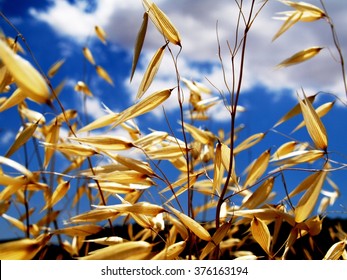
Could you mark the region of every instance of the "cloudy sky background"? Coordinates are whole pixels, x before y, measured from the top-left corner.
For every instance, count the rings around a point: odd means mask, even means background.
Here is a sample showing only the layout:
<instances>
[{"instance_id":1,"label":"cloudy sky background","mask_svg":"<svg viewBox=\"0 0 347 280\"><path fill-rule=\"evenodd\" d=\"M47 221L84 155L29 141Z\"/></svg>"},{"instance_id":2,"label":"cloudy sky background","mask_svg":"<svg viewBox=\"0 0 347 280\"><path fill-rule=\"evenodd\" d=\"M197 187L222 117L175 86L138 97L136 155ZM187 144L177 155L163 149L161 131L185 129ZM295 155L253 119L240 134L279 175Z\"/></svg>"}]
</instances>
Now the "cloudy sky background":
<instances>
[{"instance_id":1,"label":"cloudy sky background","mask_svg":"<svg viewBox=\"0 0 347 280\"><path fill-rule=\"evenodd\" d=\"M1 0L0 9L20 31L24 36L43 70L47 71L52 64L62 58L67 59L61 71L51 82L56 86L62 79L67 78L67 84L61 96L65 108L81 107L83 97L72 90L76 82L87 77L94 99L87 98L87 114L90 121L104 114L103 104L115 111L120 111L133 103L139 85L148 63L156 50L165 43L162 38L150 21L141 60L131 84L129 83L132 55L137 32L141 24L144 10L140 0L103 0L95 1L75 0L19 1ZM276 13L292 9L277 1L270 0L256 20L250 32L246 57L243 91L240 102L248 110L240 118L240 122L245 122L247 126L243 138L253 133L267 130L288 110L295 104L296 92L303 88L308 95L321 91L330 92L346 100L341 76L340 65L334 60L337 56L329 26L324 20L310 23L298 23L274 42L272 38L283 22L274 19ZM199 81L210 86L207 79L216 87L222 91L226 91L217 52L216 24L218 20L218 32L228 77L232 76L229 65L230 58L226 42L234 43L236 22L238 10L233 0L175 0L156 0L157 4L169 17L181 34L183 48L178 61L179 72L182 77ZM324 120L331 140L330 148L346 154L345 144L347 140L345 123L346 113L341 104L336 107L333 114L326 116ZM328 0L325 5L336 26L343 52L346 54L347 36L345 30L347 6L344 0ZM167 51L155 80L148 92L176 86L176 79L173 62ZM312 46L321 46L325 47L320 54L304 64L278 70L274 69L276 65L296 52ZM89 46L97 63L106 69L114 81L115 87L110 86L94 74L92 67L85 62L82 53L83 46ZM11 126L13 111L0 114L1 127L9 119L9 125L1 133L1 150L6 150L16 133L16 125ZM227 127L230 118L222 104L210 112L211 119L208 124L218 128ZM163 130L167 130L161 107L154 111L157 122L153 123L153 116L148 116L140 121L140 126L153 127L160 124ZM94 32L94 25L100 25L108 34L108 41L106 47L97 39ZM177 97L173 95L165 104L165 109L172 116L177 115ZM345 211L347 190L342 190L342 200L333 210L338 212ZM3 19L0 26L8 36L16 37L16 33ZM344 176L342 172L335 174L334 179L342 183ZM322 103L332 99L325 95L319 98ZM180 50L177 46L171 46L175 55ZM309 0L307 2L320 6L319 1ZM253 152L258 155L263 147ZM256 8L260 7L261 1L257 1ZM213 95L219 96L215 89ZM295 127L300 120L289 128Z\"/></svg>"}]
</instances>

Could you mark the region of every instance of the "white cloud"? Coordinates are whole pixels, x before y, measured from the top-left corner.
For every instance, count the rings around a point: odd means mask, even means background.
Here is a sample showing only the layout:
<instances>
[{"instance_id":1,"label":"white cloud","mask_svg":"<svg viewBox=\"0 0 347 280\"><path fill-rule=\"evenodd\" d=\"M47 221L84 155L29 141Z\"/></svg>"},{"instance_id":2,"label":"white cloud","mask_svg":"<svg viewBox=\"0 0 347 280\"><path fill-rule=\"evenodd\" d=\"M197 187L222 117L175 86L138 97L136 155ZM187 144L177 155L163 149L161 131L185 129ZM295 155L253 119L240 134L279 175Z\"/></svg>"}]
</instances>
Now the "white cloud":
<instances>
[{"instance_id":1,"label":"white cloud","mask_svg":"<svg viewBox=\"0 0 347 280\"><path fill-rule=\"evenodd\" d=\"M262 85L275 92L285 88L297 90L303 87L310 93L322 90L343 95L343 84L341 78L340 65L332 58L331 54L337 57L328 24L324 21L297 24L275 41L271 42L272 38L283 22L274 20L275 13L292 9L276 1L270 0L253 24L249 36L246 57L243 89L250 89L256 85ZM230 56L226 43L227 39L233 47L235 36L235 26L238 12L238 8L233 1L226 0L174 1L162 0L155 1L162 10L166 12L181 34L183 49L179 59L180 74L188 78L203 80L205 76L219 88L225 90L223 83L221 68L216 66L218 62L216 32L216 22L218 21L218 32L222 48L223 58L226 65L230 64ZM46 11L30 10L31 14L40 20L47 22L60 34L71 37L77 40L83 40L89 35L95 24L102 25L107 32L110 41L116 45L132 52L136 36L142 20L143 8L140 0L100 0L95 10L91 13L84 12L79 5L74 5L64 0L54 0L52 6ZM136 92L147 63L154 51L163 44L163 39L151 23L149 24L141 64L129 88L129 92ZM325 47L318 56L302 65L298 65L279 70L274 70L274 66L298 51L316 45ZM347 34L343 31L347 6L341 0L332 0L325 3L328 11L333 19L338 32L343 51L347 43ZM175 86L175 75L171 58L168 53L162 63L152 89ZM195 63L210 63L214 66L207 70L191 66ZM306 1L320 7L319 1ZM169 109L173 106L174 102L165 102ZM172 49L177 53L177 48L173 45ZM261 1L257 1L256 7L260 6ZM226 73L231 77L231 72Z\"/></svg>"},{"instance_id":2,"label":"white cloud","mask_svg":"<svg viewBox=\"0 0 347 280\"><path fill-rule=\"evenodd\" d=\"M0 142L2 145L6 145L10 143L10 141L12 141L15 137L15 133L11 131L7 130L1 135L1 139Z\"/></svg>"}]
</instances>

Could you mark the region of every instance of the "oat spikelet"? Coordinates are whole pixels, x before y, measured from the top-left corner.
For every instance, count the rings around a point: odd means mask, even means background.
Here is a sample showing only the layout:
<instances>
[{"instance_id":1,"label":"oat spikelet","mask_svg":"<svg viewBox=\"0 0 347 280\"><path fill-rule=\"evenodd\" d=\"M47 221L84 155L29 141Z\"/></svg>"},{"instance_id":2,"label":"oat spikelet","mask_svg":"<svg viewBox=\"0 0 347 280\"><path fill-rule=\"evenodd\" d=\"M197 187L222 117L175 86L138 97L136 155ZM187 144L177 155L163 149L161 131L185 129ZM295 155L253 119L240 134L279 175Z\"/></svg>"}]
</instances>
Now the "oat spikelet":
<instances>
[{"instance_id":1,"label":"oat spikelet","mask_svg":"<svg viewBox=\"0 0 347 280\"><path fill-rule=\"evenodd\" d=\"M305 96L305 97L304 101L303 101L299 99L299 101L301 109L303 115L307 130L316 147L320 149L325 151L327 149L328 143L328 139L326 130L317 113L314 109L312 105Z\"/></svg>"},{"instance_id":2,"label":"oat spikelet","mask_svg":"<svg viewBox=\"0 0 347 280\"><path fill-rule=\"evenodd\" d=\"M301 63L310 59L317 55L323 48L323 47L316 46L314 47L308 48L303 50L296 53L290 57L284 60L275 67L277 68L281 68L286 67L297 64Z\"/></svg>"},{"instance_id":3,"label":"oat spikelet","mask_svg":"<svg viewBox=\"0 0 347 280\"><path fill-rule=\"evenodd\" d=\"M137 93L136 99L140 99L151 85L154 78L158 70L164 54L164 51L166 47L166 45L164 45L156 51L156 52L152 58L145 72Z\"/></svg>"},{"instance_id":4,"label":"oat spikelet","mask_svg":"<svg viewBox=\"0 0 347 280\"><path fill-rule=\"evenodd\" d=\"M149 14L149 16L152 21L159 31L167 40L176 45L181 46L181 41L179 33L175 27L165 13L154 3L150 0L143 0L143 4Z\"/></svg>"},{"instance_id":5,"label":"oat spikelet","mask_svg":"<svg viewBox=\"0 0 347 280\"><path fill-rule=\"evenodd\" d=\"M99 26L95 26L95 31L97 36L100 40L102 43L106 44L106 41L107 35L103 28Z\"/></svg>"},{"instance_id":6,"label":"oat spikelet","mask_svg":"<svg viewBox=\"0 0 347 280\"><path fill-rule=\"evenodd\" d=\"M45 103L49 98L49 89L44 78L41 75L29 62L12 51L3 40L0 40L0 57L3 62L13 77L17 85L22 89L26 96L28 98L38 103Z\"/></svg>"}]
</instances>

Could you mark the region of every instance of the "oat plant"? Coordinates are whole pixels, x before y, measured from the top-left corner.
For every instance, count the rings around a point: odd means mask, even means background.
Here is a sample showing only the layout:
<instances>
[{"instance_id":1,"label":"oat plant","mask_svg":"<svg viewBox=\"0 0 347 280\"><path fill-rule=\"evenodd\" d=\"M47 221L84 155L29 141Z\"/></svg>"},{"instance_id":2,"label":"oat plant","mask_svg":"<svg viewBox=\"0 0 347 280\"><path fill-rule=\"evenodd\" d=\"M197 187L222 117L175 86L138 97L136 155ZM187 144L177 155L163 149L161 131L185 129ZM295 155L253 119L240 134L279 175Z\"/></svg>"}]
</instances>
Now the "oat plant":
<instances>
[{"instance_id":1,"label":"oat plant","mask_svg":"<svg viewBox=\"0 0 347 280\"><path fill-rule=\"evenodd\" d=\"M21 121L15 140L9 146L6 154L0 156L0 215L13 227L22 232L24 238L0 244L0 259L45 259L52 243L58 246L62 255L83 260L121 259L284 259L298 257L298 250L305 259L313 259L315 245L324 225L324 213L341 194L332 173L346 168L346 163L335 160L334 155L329 149L329 139L322 117L331 111L337 102L345 106L345 101L337 98L318 107L313 102L320 93L308 95L304 89L297 89L297 104L271 127L267 130L242 138L239 133L242 129L236 116L243 110L242 97L248 39L259 15L268 2L235 0L233 4L238 13L232 39L225 42L220 39L216 23L216 46L225 88L217 88L213 82L202 77L199 82L180 76L180 56L185 50L179 31L163 10L150 0L142 0L144 11L141 26L131 32L137 33L130 76L131 83L140 59L148 25L153 23L163 40L157 42L157 50L148 64L138 88L135 103L119 112L114 112L105 106L106 115L89 122L84 109L66 108L61 101L60 94L65 85L63 81L56 81L55 76L64 64L66 59L59 60L45 73L41 68L30 48L30 41L1 13L4 22L12 27L14 37L2 34L0 42L0 82L1 88L0 113L9 110L16 111ZM304 2L280 1L292 10L281 13L283 24L273 38L275 40L300 21L309 22L324 20L330 25L341 67L342 81L346 90L346 81L343 56L334 25L322 0L321 8ZM159 107L165 112L165 100L174 95L180 112L177 116L178 125L167 120L167 130L150 130L137 126L136 119ZM346 234L340 226L329 228L329 248L320 252L320 259L346 259ZM170 57L175 70L176 83L154 92L148 92L156 76L164 56ZM208 123L210 109L221 102L230 114L229 127L226 131L201 128L199 124ZM115 82L98 60L88 42L80 50L86 66L113 87ZM253 157L242 172L241 156L263 141L279 133L283 135L284 142L274 144ZM314 46L297 52L277 65L278 71L285 67L304 62L319 54L323 47ZM308 139L294 139L289 132L279 132L280 125L301 114L304 119L294 130L306 127ZM89 98L93 97L93 90L85 73L74 89ZM289 186L286 178L288 173L306 175L295 187ZM106 44L108 35L99 25L94 30L101 43ZM127 134L126 138L112 133L114 128L121 129ZM17 216L8 213L12 206L17 210ZM60 160L64 160L64 171L59 168ZM15 160L17 154L21 154L22 163ZM277 198L275 190L286 195ZM226 48L229 58L221 55ZM41 205L33 203L39 198ZM212 96L214 90L219 96Z\"/></svg>"}]
</instances>

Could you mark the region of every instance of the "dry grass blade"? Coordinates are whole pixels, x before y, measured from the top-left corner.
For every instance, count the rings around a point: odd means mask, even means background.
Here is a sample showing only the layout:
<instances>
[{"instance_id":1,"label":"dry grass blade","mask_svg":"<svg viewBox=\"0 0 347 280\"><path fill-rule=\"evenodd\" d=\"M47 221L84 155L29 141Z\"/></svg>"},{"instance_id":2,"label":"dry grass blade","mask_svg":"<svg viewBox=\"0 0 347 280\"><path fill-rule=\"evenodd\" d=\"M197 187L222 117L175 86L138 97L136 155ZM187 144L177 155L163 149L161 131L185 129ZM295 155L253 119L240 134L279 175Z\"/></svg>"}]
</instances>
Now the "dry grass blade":
<instances>
[{"instance_id":1,"label":"dry grass blade","mask_svg":"<svg viewBox=\"0 0 347 280\"><path fill-rule=\"evenodd\" d=\"M267 169L270 157L270 150L267 150L261 154L255 161L252 165L249 171L246 179L244 185L244 189L248 186L252 185L263 175L266 170Z\"/></svg>"},{"instance_id":2,"label":"dry grass blade","mask_svg":"<svg viewBox=\"0 0 347 280\"><path fill-rule=\"evenodd\" d=\"M160 33L162 33L164 37L172 43L176 45L181 46L181 41L179 33L175 27L165 13L154 3L150 0L144 0L142 1L146 9L149 14L150 18Z\"/></svg>"},{"instance_id":3,"label":"dry grass blade","mask_svg":"<svg viewBox=\"0 0 347 280\"><path fill-rule=\"evenodd\" d=\"M146 11L143 16L143 21L137 36L134 50L134 54L133 59L131 72L130 77L130 82L131 82L136 69L137 65L142 49L146 34L148 23L148 14Z\"/></svg>"},{"instance_id":4,"label":"dry grass blade","mask_svg":"<svg viewBox=\"0 0 347 280\"><path fill-rule=\"evenodd\" d=\"M160 252L154 256L151 260L173 260L175 259L182 253L186 246L186 241L180 241L165 248Z\"/></svg>"},{"instance_id":5,"label":"dry grass blade","mask_svg":"<svg viewBox=\"0 0 347 280\"><path fill-rule=\"evenodd\" d=\"M109 246L89 253L91 254L84 257L78 258L81 260L139 260L148 258L151 253L152 244L144 241L131 241Z\"/></svg>"},{"instance_id":6,"label":"dry grass blade","mask_svg":"<svg viewBox=\"0 0 347 280\"><path fill-rule=\"evenodd\" d=\"M323 259L324 260L338 260L342 255L345 251L346 245L346 240L342 240L342 241L337 242L330 247Z\"/></svg>"},{"instance_id":7,"label":"dry grass blade","mask_svg":"<svg viewBox=\"0 0 347 280\"><path fill-rule=\"evenodd\" d=\"M66 194L70 188L70 182L68 181L66 181L59 184L56 189L53 193L51 197L49 198L48 199L46 204L41 211L41 212L47 209L52 207L60 201Z\"/></svg>"},{"instance_id":8,"label":"dry grass blade","mask_svg":"<svg viewBox=\"0 0 347 280\"><path fill-rule=\"evenodd\" d=\"M158 70L164 54L165 48L166 50L166 45L164 45L156 51L156 52L149 63L141 81L136 97L136 99L140 99L144 94L150 86Z\"/></svg>"},{"instance_id":9,"label":"dry grass blade","mask_svg":"<svg viewBox=\"0 0 347 280\"><path fill-rule=\"evenodd\" d=\"M247 149L253 146L259 142L265 137L265 133L258 133L249 137L242 142L237 146L234 149L234 156L242 151Z\"/></svg>"},{"instance_id":10,"label":"dry grass blade","mask_svg":"<svg viewBox=\"0 0 347 280\"><path fill-rule=\"evenodd\" d=\"M269 179L265 180L263 184L257 188L257 190L253 193L251 195L242 205L241 207L244 208L254 209L266 201L266 200L269 196L273 188L274 182L274 177L270 177Z\"/></svg>"},{"instance_id":11,"label":"dry grass blade","mask_svg":"<svg viewBox=\"0 0 347 280\"><path fill-rule=\"evenodd\" d=\"M95 68L96 71L98 75L106 81L111 85L114 86L114 84L112 79L109 75L107 71L102 67L100 65L96 65Z\"/></svg>"},{"instance_id":12,"label":"dry grass blade","mask_svg":"<svg viewBox=\"0 0 347 280\"><path fill-rule=\"evenodd\" d=\"M15 241L12 241L0 244L0 260L29 260L33 259L38 252L45 246L51 237L51 235L44 234L40 236L35 239L23 239Z\"/></svg>"},{"instance_id":13,"label":"dry grass blade","mask_svg":"<svg viewBox=\"0 0 347 280\"><path fill-rule=\"evenodd\" d=\"M306 96L305 95L305 100L303 101L299 99L299 101L301 109L304 119L307 130L316 147L322 150L326 151L328 144L328 139L326 130L317 113L314 109L311 103L307 100Z\"/></svg>"},{"instance_id":14,"label":"dry grass blade","mask_svg":"<svg viewBox=\"0 0 347 280\"><path fill-rule=\"evenodd\" d=\"M275 127L290 119L295 116L301 113L300 103L296 104L291 110L282 117L274 126ZM315 99L316 95L312 95L312 96L307 97L307 100L312 103L313 103L314 99Z\"/></svg>"},{"instance_id":15,"label":"dry grass blade","mask_svg":"<svg viewBox=\"0 0 347 280\"><path fill-rule=\"evenodd\" d=\"M65 59L62 59L53 64L49 70L48 69L47 76L50 78L52 78L60 69L65 62Z\"/></svg>"},{"instance_id":16,"label":"dry grass blade","mask_svg":"<svg viewBox=\"0 0 347 280\"><path fill-rule=\"evenodd\" d=\"M212 238L204 248L201 253L199 257L200 260L202 260L214 249L219 245L227 234L231 226L231 223L227 222L229 223L224 223L223 225L219 227L213 235Z\"/></svg>"},{"instance_id":17,"label":"dry grass blade","mask_svg":"<svg viewBox=\"0 0 347 280\"><path fill-rule=\"evenodd\" d=\"M172 207L168 205L168 208L178 217L181 222L197 236L201 239L206 241L210 241L211 239L211 237L208 231L197 222L188 216Z\"/></svg>"},{"instance_id":18,"label":"dry grass blade","mask_svg":"<svg viewBox=\"0 0 347 280\"><path fill-rule=\"evenodd\" d=\"M256 241L268 255L271 255L270 250L271 237L270 232L267 226L264 221L255 217L254 217L252 221L251 222L251 232L253 237Z\"/></svg>"},{"instance_id":19,"label":"dry grass blade","mask_svg":"<svg viewBox=\"0 0 347 280\"><path fill-rule=\"evenodd\" d=\"M293 55L287 59L284 60L275 67L277 68L281 68L286 67L300 63L301 63L310 59L317 55L323 48L324 47L320 47L316 46L314 47L308 48L298 52Z\"/></svg>"},{"instance_id":20,"label":"dry grass blade","mask_svg":"<svg viewBox=\"0 0 347 280\"><path fill-rule=\"evenodd\" d=\"M107 35L103 28L99 26L95 26L95 31L97 36L100 40L102 43L106 44L106 41Z\"/></svg>"},{"instance_id":21,"label":"dry grass blade","mask_svg":"<svg viewBox=\"0 0 347 280\"><path fill-rule=\"evenodd\" d=\"M321 118L327 114L332 108L335 102L335 101L331 102L328 102L320 106L315 110L319 118ZM303 121L290 133L293 133L298 130L304 126L305 126L305 122Z\"/></svg>"},{"instance_id":22,"label":"dry grass blade","mask_svg":"<svg viewBox=\"0 0 347 280\"><path fill-rule=\"evenodd\" d=\"M0 57L3 62L13 77L16 83L23 91L28 98L36 102L41 103L46 103L49 98L49 89L44 78L40 74L29 62L13 52L7 45L3 40L0 40Z\"/></svg>"},{"instance_id":23,"label":"dry grass blade","mask_svg":"<svg viewBox=\"0 0 347 280\"><path fill-rule=\"evenodd\" d=\"M87 47L83 47L82 50L84 57L93 65L95 65L96 64L93 56L91 50Z\"/></svg>"},{"instance_id":24,"label":"dry grass blade","mask_svg":"<svg viewBox=\"0 0 347 280\"><path fill-rule=\"evenodd\" d=\"M161 104L167 99L171 96L172 89L164 89L166 90L157 91L153 93L149 96L132 106L120 113L117 119L113 125L112 128L113 128L126 121L146 113L152 110Z\"/></svg>"},{"instance_id":25,"label":"dry grass blade","mask_svg":"<svg viewBox=\"0 0 347 280\"><path fill-rule=\"evenodd\" d=\"M5 155L5 157L10 157L32 137L36 130L38 126L38 122L37 122L27 126L16 138L14 142L9 149Z\"/></svg>"},{"instance_id":26,"label":"dry grass blade","mask_svg":"<svg viewBox=\"0 0 347 280\"><path fill-rule=\"evenodd\" d=\"M319 174L316 179L300 199L295 208L295 220L298 224L299 223L305 220L310 215L314 208L316 204L327 174L325 171L320 171Z\"/></svg>"}]
</instances>

